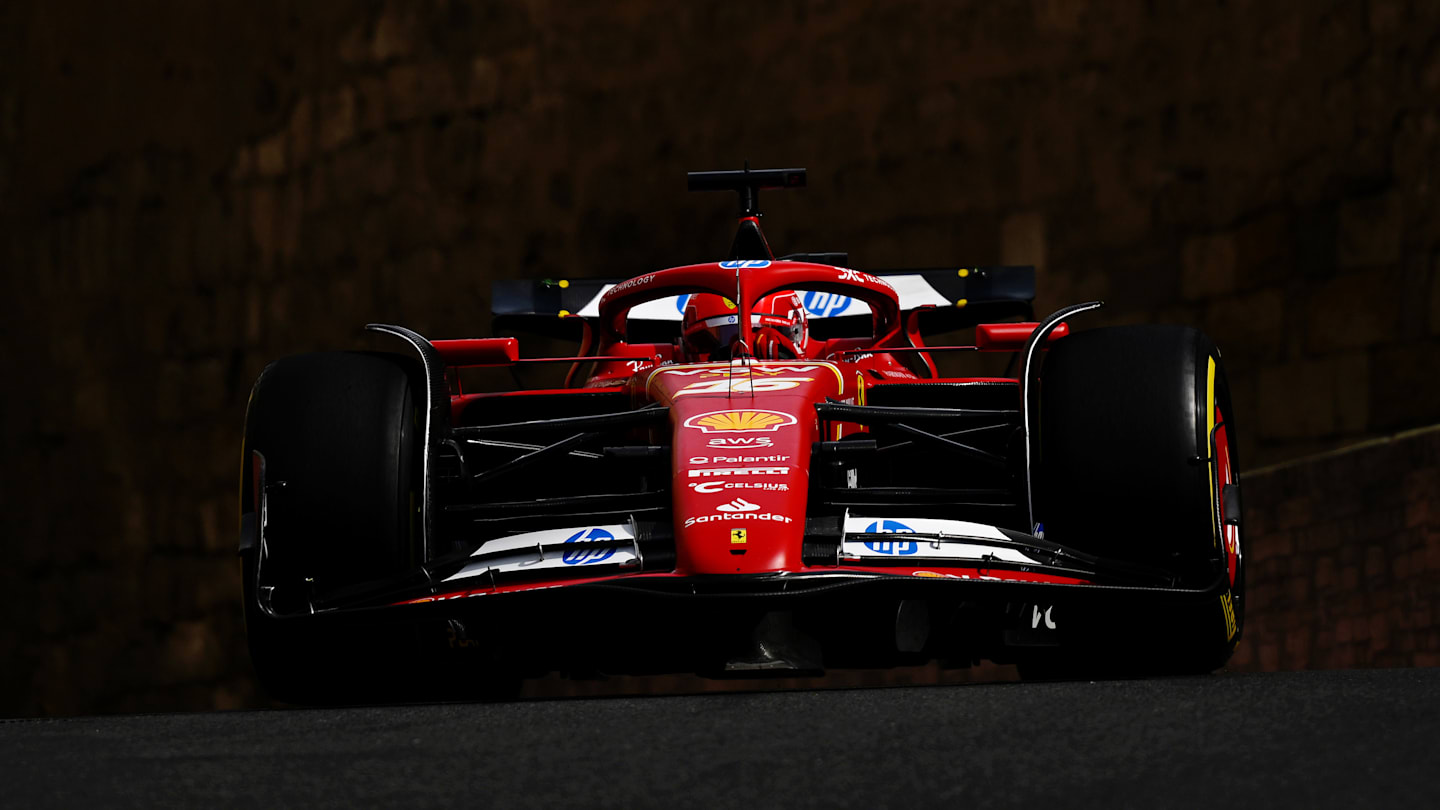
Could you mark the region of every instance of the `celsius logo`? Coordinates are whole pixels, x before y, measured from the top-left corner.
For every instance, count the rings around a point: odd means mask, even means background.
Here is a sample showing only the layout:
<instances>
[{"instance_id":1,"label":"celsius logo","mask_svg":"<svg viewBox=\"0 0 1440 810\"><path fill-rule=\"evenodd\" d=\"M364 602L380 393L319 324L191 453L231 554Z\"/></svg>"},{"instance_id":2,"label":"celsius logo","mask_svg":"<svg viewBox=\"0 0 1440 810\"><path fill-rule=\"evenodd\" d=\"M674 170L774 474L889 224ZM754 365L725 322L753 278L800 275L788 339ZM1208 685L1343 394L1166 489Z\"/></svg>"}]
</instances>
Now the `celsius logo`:
<instances>
[{"instance_id":1,"label":"celsius logo","mask_svg":"<svg viewBox=\"0 0 1440 810\"><path fill-rule=\"evenodd\" d=\"M807 291L802 294L802 302L805 309L812 315L819 317L832 317L846 310L850 306L851 298L832 293L816 291Z\"/></svg>"},{"instance_id":2,"label":"celsius logo","mask_svg":"<svg viewBox=\"0 0 1440 810\"><path fill-rule=\"evenodd\" d=\"M731 502L717 506L715 511L724 512L750 512L759 510L760 506L750 502L742 498L738 497Z\"/></svg>"},{"instance_id":3,"label":"celsius logo","mask_svg":"<svg viewBox=\"0 0 1440 810\"><path fill-rule=\"evenodd\" d=\"M880 554L904 556L916 554L919 550L918 543L914 541L870 541L863 544L870 550ZM908 534L913 533L913 529L900 522L891 520L873 521L864 531L868 534L887 533L897 533Z\"/></svg>"},{"instance_id":4,"label":"celsius logo","mask_svg":"<svg viewBox=\"0 0 1440 810\"><path fill-rule=\"evenodd\" d=\"M728 489L747 489L784 492L790 490L787 483L707 481L705 482L692 482L688 484L695 492L703 494L716 494Z\"/></svg>"},{"instance_id":5,"label":"celsius logo","mask_svg":"<svg viewBox=\"0 0 1440 810\"><path fill-rule=\"evenodd\" d=\"M614 535L603 529L593 528L577 532L565 540L565 544L576 544L576 548L568 549L561 555L563 563L569 565L579 565L599 563L611 557L615 551L615 547L596 548L588 547L589 543L615 540Z\"/></svg>"}]
</instances>

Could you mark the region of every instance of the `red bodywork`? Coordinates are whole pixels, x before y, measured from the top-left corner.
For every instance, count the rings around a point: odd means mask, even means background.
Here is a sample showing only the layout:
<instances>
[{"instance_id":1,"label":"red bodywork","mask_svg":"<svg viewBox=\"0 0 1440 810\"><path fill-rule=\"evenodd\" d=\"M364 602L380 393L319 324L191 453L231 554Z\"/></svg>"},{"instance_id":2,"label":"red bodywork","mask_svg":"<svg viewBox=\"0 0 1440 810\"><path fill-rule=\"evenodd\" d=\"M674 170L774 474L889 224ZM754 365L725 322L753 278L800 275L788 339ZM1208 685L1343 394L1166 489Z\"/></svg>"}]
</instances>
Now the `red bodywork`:
<instances>
[{"instance_id":1,"label":"red bodywork","mask_svg":"<svg viewBox=\"0 0 1440 810\"><path fill-rule=\"evenodd\" d=\"M278 387L261 425L279 422L286 399L340 396L368 385L376 400L352 409L356 420L377 409L383 392L406 391L385 414L384 488L366 496L395 497L396 526L376 538L393 575L369 580L371 568L337 566L332 580L296 550L309 523L291 519L319 486L275 463L276 480L266 483L266 456L253 452L240 525L252 646L257 661L283 667L297 638L408 658L419 673L430 660L481 676L693 672L709 677L758 677L939 661L949 668L984 659L1043 667L1063 650L1115 650L1118 639L1212 638L1221 626L1232 645L1243 619L1238 483L1212 365L1210 369L1209 459L1202 434L1181 454L1189 463L1207 462L1214 556L1191 572L1155 560L1114 558L1070 546L1060 518L1052 541L1042 526L1057 488L1032 473L1057 468L1073 479L1084 467L1046 467L1040 420L1046 385L1040 353L1070 333L1064 321L1102 305L1095 301L1065 306L1038 323L1006 321L1033 317L1034 268L990 267L858 271L843 253L802 253L776 260L759 228L757 194L763 189L804 186L803 169L690 174L691 191L738 191L743 215L725 261L670 268L621 281L532 279L495 282L490 301L496 327L579 341L573 357L527 357L516 337L432 340L402 326L373 323L366 328L406 341L420 360L387 356L385 372L336 371L336 385ZM1009 376L940 377L936 356L967 352L1010 353ZM520 390L465 392L476 367L508 370ZM928 346L921 325L938 334L974 327L973 345ZM521 369L538 364L566 372L538 389ZM1125 483L1114 482L1114 498L1084 500L1096 510L1125 509ZM324 547L346 555L357 545L342 536ZM1104 432L1084 447L1105 454ZM268 537L273 496L281 519ZM360 488L358 475L335 498Z\"/></svg>"},{"instance_id":2,"label":"red bodywork","mask_svg":"<svg viewBox=\"0 0 1440 810\"><path fill-rule=\"evenodd\" d=\"M601 296L592 356L519 360L514 338L437 341L433 344L450 367L488 366L568 360L594 364L583 389L623 389L630 394L632 407L660 404L669 409L669 436L653 436L653 443L671 447L671 487L676 557L673 573L631 573L620 578L749 575L812 570L801 561L813 445L866 431L864 425L831 422L831 435L823 436L815 405L828 401L864 405L873 386L925 382L1019 384L1015 378L938 378L917 330L906 327L896 292L882 277L850 269L802 262L756 261L697 264L649 273L616 285ZM871 308L872 336L812 340L806 356L791 360L699 362L680 344L629 344L624 340L627 314L634 306L659 298L694 293L720 294L736 302L739 324L749 323L752 303L780 290L816 290L860 299ZM847 566L845 570L939 578L1077 584L1088 580L1039 573L927 564L920 570ZM465 587L406 602L424 602L543 588L575 581L573 571L554 570L556 577L516 584L464 582ZM1018 351L1036 327L1034 322L978 325L976 347L956 347L984 351ZM488 397L553 396L573 389L451 395L452 415L458 420L471 401ZM1062 323L1051 338L1067 334ZM588 577L588 583L614 577Z\"/></svg>"}]
</instances>

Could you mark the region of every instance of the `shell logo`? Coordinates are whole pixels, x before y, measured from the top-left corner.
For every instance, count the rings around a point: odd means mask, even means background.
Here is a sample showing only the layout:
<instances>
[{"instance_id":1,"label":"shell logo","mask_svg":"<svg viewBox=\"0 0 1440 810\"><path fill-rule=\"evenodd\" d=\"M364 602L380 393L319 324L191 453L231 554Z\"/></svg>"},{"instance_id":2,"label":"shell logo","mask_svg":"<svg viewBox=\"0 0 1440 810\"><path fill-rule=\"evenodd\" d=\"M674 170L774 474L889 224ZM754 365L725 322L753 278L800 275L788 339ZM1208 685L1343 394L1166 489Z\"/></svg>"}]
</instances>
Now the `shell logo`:
<instances>
[{"instance_id":1,"label":"shell logo","mask_svg":"<svg viewBox=\"0 0 1440 810\"><path fill-rule=\"evenodd\" d=\"M767 410L731 410L711 412L690 417L683 423L684 427L698 429L705 433L719 433L776 432L781 427L797 424L794 416Z\"/></svg>"}]
</instances>

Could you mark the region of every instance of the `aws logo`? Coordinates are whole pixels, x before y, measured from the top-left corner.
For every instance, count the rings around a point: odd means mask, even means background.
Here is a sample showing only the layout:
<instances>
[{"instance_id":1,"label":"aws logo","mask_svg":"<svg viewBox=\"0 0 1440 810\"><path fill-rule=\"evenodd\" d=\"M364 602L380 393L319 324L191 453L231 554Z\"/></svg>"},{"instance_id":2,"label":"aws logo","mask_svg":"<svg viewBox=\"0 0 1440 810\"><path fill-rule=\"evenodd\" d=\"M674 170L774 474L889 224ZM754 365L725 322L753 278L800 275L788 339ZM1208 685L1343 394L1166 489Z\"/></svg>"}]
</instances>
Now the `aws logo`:
<instances>
[{"instance_id":1,"label":"aws logo","mask_svg":"<svg viewBox=\"0 0 1440 810\"><path fill-rule=\"evenodd\" d=\"M708 440L708 446L716 448L757 448L773 446L773 441L767 437L723 437Z\"/></svg>"}]
</instances>

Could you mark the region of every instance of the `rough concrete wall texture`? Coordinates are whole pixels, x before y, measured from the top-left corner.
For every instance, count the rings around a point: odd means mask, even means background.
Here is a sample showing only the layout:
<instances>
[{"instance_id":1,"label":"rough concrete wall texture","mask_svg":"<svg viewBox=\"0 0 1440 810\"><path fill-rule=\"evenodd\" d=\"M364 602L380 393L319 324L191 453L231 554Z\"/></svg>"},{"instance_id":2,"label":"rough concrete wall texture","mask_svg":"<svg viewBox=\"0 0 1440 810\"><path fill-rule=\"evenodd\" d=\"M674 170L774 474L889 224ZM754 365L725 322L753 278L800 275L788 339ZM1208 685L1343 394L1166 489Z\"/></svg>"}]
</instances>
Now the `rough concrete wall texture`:
<instances>
[{"instance_id":1,"label":"rough concrete wall texture","mask_svg":"<svg viewBox=\"0 0 1440 810\"><path fill-rule=\"evenodd\" d=\"M258 700L245 667L234 560L236 456L247 388L268 359L296 351L355 345L357 324L395 321L439 337L485 333L489 280L505 277L619 275L715 257L727 242L730 199L682 193L685 169L807 165L810 190L765 198L771 243L793 250L848 250L859 267L1008 262L1040 266L1040 310L1091 297L1110 304L1092 324L1163 320L1201 325L1228 359L1245 464L1262 464L1440 420L1440 221L1433 206L1440 175L1440 3L1379 0L1209 3L1180 0L1036 0L1025 2L512 3L260 0L204 3L15 0L0 6L0 252L7 292L0 307L6 557L0 587L9 617L0 633L0 714L241 705Z\"/></svg>"},{"instance_id":2,"label":"rough concrete wall texture","mask_svg":"<svg viewBox=\"0 0 1440 810\"><path fill-rule=\"evenodd\" d=\"M1250 542L1247 592L1249 616L1243 641L1229 667L1236 670L1327 669L1367 666L1440 666L1440 484L1440 427L1432 427L1257 472L1243 479Z\"/></svg>"}]
</instances>

